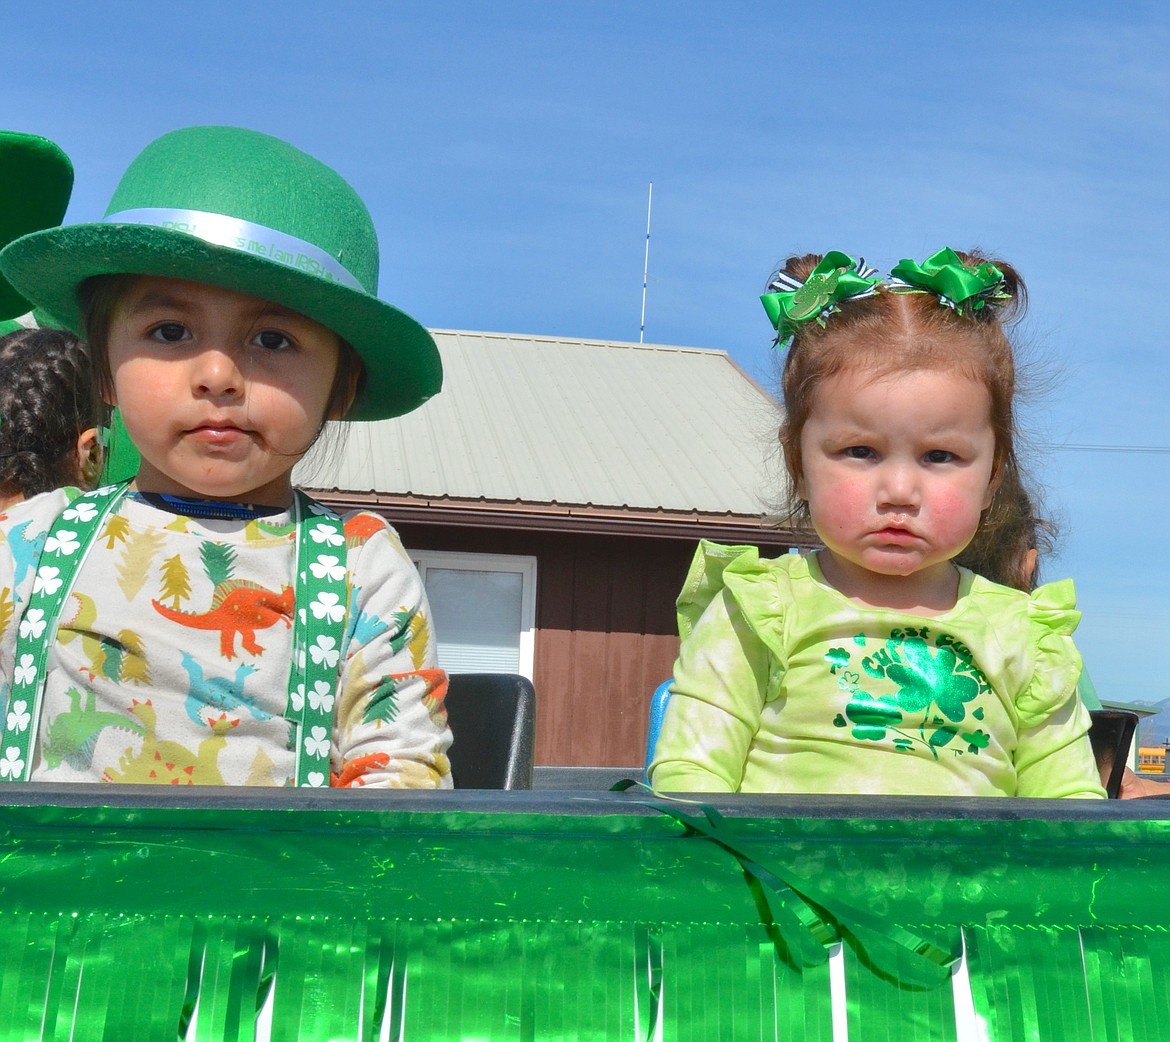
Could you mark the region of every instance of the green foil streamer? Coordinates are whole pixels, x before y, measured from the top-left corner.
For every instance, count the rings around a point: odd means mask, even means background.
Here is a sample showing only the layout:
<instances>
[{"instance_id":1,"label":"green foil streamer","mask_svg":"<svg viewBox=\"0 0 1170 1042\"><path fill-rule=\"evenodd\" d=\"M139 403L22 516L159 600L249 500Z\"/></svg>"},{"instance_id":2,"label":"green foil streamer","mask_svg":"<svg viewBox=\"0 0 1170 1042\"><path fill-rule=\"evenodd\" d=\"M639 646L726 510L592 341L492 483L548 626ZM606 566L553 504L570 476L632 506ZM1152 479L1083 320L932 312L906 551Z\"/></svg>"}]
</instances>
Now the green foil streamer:
<instances>
[{"instance_id":1,"label":"green foil streamer","mask_svg":"<svg viewBox=\"0 0 1170 1042\"><path fill-rule=\"evenodd\" d=\"M949 950L893 923L884 923L857 907L827 898L820 884L787 871L781 874L762 866L747 854L745 844L741 843L735 830L712 806L700 805L701 815L687 816L674 801L648 805L680 822L689 834L705 837L732 855L739 863L767 931L781 957L791 952L802 966L815 965L828 959L828 949L841 938L841 927L864 946L864 957L902 984L935 987L944 981L961 955L956 943Z\"/></svg>"},{"instance_id":2,"label":"green foil streamer","mask_svg":"<svg viewBox=\"0 0 1170 1042\"><path fill-rule=\"evenodd\" d=\"M905 1039L913 1039L917 1042L957 1042L958 1035L952 989L945 987L922 989L901 986L889 977L871 972L860 959L846 959L847 1024L850 1039L872 1039L878 1042L901 1042Z\"/></svg>"},{"instance_id":3,"label":"green foil streamer","mask_svg":"<svg viewBox=\"0 0 1170 1042\"><path fill-rule=\"evenodd\" d=\"M66 788L29 786L0 818L0 1039L255 1040L259 1011L271 1016L272 1041L491 1039L497 1042L789 1039L835 1042L829 966L805 965L774 943L740 868L745 862L786 880L848 934L859 910L885 933L844 949L844 1012L851 1042L955 1042L958 1038L1134 1040L1159 1037L1170 1017L1170 934L1162 920L1170 879L1170 803L1082 805L1073 801L876 799L792 798L710 799L738 857L633 798L619 794L335 793L212 793L195 800L82 786L95 806L32 805L28 800ZM913 952L897 943L876 960L872 948L900 935L957 940L961 930L979 1034L963 1022L948 978L932 988L899 975Z\"/></svg>"}]
</instances>

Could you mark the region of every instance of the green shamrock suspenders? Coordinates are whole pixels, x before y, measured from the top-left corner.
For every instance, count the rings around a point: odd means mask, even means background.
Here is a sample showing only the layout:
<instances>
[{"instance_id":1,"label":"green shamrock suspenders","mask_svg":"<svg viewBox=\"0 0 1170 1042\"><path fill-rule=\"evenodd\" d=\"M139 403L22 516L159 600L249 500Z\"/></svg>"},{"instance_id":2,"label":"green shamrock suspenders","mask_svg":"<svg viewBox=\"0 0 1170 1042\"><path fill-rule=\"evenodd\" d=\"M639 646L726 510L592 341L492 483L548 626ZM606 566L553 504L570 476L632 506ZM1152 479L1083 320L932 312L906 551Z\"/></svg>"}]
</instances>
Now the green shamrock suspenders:
<instances>
[{"instance_id":1,"label":"green shamrock suspenders","mask_svg":"<svg viewBox=\"0 0 1170 1042\"><path fill-rule=\"evenodd\" d=\"M292 626L292 653L285 718L294 725L297 747L295 785L310 787L328 787L333 716L348 610L345 537L342 520L333 512L295 490L293 512L296 525L295 604ZM64 509L50 528L38 563L32 590L19 624L8 703L0 739L0 781L28 781L46 686L48 658L63 608L83 561L107 518L113 513L127 491L128 483L87 492Z\"/></svg>"},{"instance_id":2,"label":"green shamrock suspenders","mask_svg":"<svg viewBox=\"0 0 1170 1042\"><path fill-rule=\"evenodd\" d=\"M293 623L293 648L286 719L297 724L296 786L327 787L329 783L330 753L334 708L348 610L347 559L344 526L339 516L298 491L294 493L294 516L296 521L295 616Z\"/></svg>"}]
</instances>

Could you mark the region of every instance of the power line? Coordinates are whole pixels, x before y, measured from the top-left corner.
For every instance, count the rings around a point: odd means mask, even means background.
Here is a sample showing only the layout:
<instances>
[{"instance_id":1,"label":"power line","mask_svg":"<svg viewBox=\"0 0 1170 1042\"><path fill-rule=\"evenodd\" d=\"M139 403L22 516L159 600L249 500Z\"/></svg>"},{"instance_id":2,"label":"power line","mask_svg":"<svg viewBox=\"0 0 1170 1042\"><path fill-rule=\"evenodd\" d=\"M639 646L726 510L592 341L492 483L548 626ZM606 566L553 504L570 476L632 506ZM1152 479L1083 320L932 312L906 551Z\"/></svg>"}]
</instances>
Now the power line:
<instances>
[{"instance_id":1,"label":"power line","mask_svg":"<svg viewBox=\"0 0 1170 1042\"><path fill-rule=\"evenodd\" d=\"M1077 451L1103 453L1165 454L1170 454L1170 446L1109 445L1079 444L1068 443L1048 446L1053 450L1062 451Z\"/></svg>"}]
</instances>

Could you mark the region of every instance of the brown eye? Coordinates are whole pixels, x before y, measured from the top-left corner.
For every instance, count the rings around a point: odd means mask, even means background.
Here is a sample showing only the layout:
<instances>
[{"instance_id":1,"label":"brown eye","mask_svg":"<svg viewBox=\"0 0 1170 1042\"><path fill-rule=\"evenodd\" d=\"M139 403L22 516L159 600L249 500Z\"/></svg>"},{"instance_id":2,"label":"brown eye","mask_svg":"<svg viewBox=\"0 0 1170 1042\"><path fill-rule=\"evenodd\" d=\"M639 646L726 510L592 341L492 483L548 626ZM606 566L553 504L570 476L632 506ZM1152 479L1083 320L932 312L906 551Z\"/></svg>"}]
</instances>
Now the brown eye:
<instances>
[{"instance_id":1,"label":"brown eye","mask_svg":"<svg viewBox=\"0 0 1170 1042\"><path fill-rule=\"evenodd\" d=\"M283 333L276 330L266 329L257 333L253 339L252 343L267 350L277 351L286 350L292 346L290 339Z\"/></svg>"},{"instance_id":2,"label":"brown eye","mask_svg":"<svg viewBox=\"0 0 1170 1042\"><path fill-rule=\"evenodd\" d=\"M181 323L173 322L165 322L154 327L150 333L151 338L157 341L165 343L177 343L190 338L188 330Z\"/></svg>"}]
</instances>

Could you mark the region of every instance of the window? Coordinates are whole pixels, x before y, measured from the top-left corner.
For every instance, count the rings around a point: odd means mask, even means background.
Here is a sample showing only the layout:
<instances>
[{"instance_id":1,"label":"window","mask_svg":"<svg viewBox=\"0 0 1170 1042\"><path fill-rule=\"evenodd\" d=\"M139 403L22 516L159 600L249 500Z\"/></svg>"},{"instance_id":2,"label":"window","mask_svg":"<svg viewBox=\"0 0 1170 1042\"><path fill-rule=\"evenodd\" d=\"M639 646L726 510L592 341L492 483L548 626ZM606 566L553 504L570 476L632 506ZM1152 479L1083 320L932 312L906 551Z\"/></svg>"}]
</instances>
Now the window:
<instances>
[{"instance_id":1,"label":"window","mask_svg":"<svg viewBox=\"0 0 1170 1042\"><path fill-rule=\"evenodd\" d=\"M451 673L484 672L517 673L533 679L536 557L435 551L410 551L426 588L438 641L439 665Z\"/></svg>"}]
</instances>

